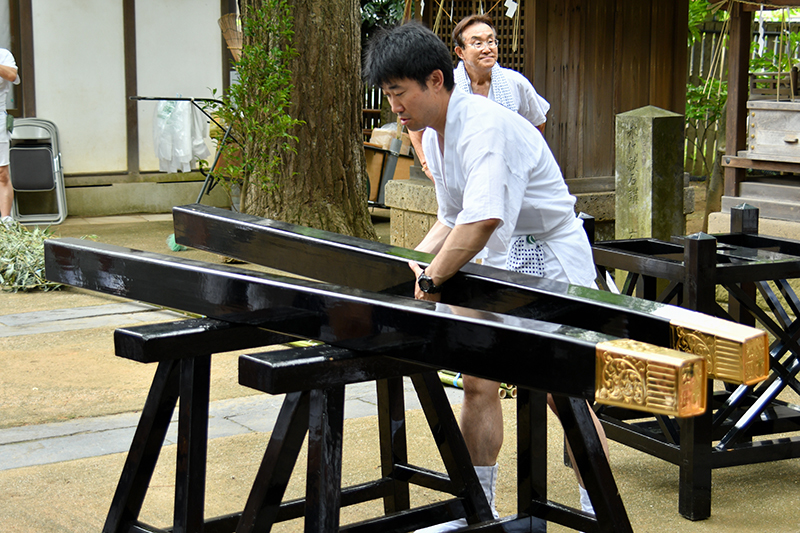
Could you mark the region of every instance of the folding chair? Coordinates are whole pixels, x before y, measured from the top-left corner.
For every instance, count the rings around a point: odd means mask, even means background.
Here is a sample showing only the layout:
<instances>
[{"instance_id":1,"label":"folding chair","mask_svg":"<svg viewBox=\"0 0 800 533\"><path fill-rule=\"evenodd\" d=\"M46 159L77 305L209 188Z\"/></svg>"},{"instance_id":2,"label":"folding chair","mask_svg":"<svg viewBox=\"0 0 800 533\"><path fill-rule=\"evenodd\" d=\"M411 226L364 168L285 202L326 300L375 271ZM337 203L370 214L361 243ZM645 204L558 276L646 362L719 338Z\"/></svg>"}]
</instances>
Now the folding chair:
<instances>
[{"instance_id":1,"label":"folding chair","mask_svg":"<svg viewBox=\"0 0 800 533\"><path fill-rule=\"evenodd\" d=\"M15 121L10 144L10 173L14 196L12 215L14 219L23 224L60 224L67 217L67 210L60 156L57 126L52 122L44 119L32 118L23 118Z\"/></svg>"}]
</instances>

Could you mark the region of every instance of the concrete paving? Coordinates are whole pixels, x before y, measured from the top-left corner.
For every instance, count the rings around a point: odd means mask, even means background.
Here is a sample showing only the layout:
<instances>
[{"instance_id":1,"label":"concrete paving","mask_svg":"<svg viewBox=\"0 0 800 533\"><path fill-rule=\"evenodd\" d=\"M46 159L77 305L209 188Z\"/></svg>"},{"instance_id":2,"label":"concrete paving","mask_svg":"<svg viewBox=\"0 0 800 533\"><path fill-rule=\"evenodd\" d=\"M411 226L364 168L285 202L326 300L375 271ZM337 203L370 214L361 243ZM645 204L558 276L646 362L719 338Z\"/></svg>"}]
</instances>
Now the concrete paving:
<instances>
[{"instance_id":1,"label":"concrete paving","mask_svg":"<svg viewBox=\"0 0 800 533\"><path fill-rule=\"evenodd\" d=\"M0 446L0 532L100 532L128 449L154 367L114 358L110 338L115 327L174 319L182 315L140 303L102 297L69 289L63 292L0 296ZM692 522L677 514L678 468L611 441L611 461L616 480L635 532L723 533L800 533L800 462L796 459L717 470L714 474L712 516L708 520ZM241 511L282 399L235 387L235 354L212 359L212 398L209 421L209 450L206 517ZM359 483L379 477L374 385L369 383L347 388L343 476L345 484ZM167 253L164 241L169 233L169 215L91 220L69 220L55 231L64 236L95 234L98 241ZM143 521L166 528L171 522L174 485L175 428L171 428L142 512ZM567 505L578 506L576 484L571 471L562 465L563 437L555 417L548 420L548 497ZM505 445L500 457L501 477L498 483L498 509L503 515L515 512L515 401L503 401ZM411 462L427 468L442 469L432 440L408 381L406 396ZM367 504L342 510L344 524L380 514L380 504ZM303 495L305 456L300 457L287 497ZM65 384L47 396L39 384L52 366ZM411 503L418 506L438 498L429 491L413 490ZM38 412L27 403L42 405L44 397L49 405L63 403L62 410ZM461 392L447 387L455 412L460 410ZM273 531L303 531L301 522L278 525ZM92 388L94 381L103 381L111 371L110 392ZM17 402L17 394L31 396L29 403ZM85 369L88 375L80 381L72 375ZM550 524L549 532L569 531L560 526ZM381 232L388 234L384 219Z\"/></svg>"},{"instance_id":2,"label":"concrete paving","mask_svg":"<svg viewBox=\"0 0 800 533\"><path fill-rule=\"evenodd\" d=\"M12 469L125 452L129 449L140 413L133 412L45 424L0 429L0 470ZM137 302L130 302L25 313L0 316L0 337L38 335L56 332L105 327L117 328L141 324L184 319L186 315ZM272 430L284 396L261 394L211 402L209 408L209 438L213 439L251 432L268 432ZM374 382L349 385L346 389L345 418L356 418L377 415L377 399ZM419 409L420 405L410 381L406 378L405 387L407 394L406 404L409 409ZM175 445L177 434L177 411L175 413L164 445ZM460 403L464 393L459 389L447 387L448 396L455 403Z\"/></svg>"}]
</instances>

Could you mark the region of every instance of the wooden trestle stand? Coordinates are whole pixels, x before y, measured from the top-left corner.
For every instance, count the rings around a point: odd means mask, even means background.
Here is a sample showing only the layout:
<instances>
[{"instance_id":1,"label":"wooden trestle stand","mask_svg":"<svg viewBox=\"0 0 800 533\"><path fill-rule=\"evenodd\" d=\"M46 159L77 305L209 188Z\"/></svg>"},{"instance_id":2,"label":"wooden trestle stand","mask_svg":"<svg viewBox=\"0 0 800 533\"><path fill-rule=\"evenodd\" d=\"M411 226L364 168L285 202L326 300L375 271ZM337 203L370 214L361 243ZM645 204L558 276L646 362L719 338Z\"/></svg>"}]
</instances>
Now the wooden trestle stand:
<instances>
[{"instance_id":1,"label":"wooden trestle stand","mask_svg":"<svg viewBox=\"0 0 800 533\"><path fill-rule=\"evenodd\" d=\"M547 520L587 532L633 531L588 412L587 399L675 416L693 416L705 411L706 357L671 350L672 308L622 296L609 304L606 297L552 282L537 283L517 274L500 280L469 274L456 276L462 299L504 307L512 315L460 304L433 304L391 294L399 290L397 279L383 279L384 287L343 286L264 274L231 266L211 264L72 239L46 240L46 274L53 281L192 312L208 318L116 330L115 341L118 356L159 364L103 531L161 531L137 520L177 397L181 398L173 532L266 531L277 521L304 516L306 531L409 531L459 517L467 517L473 531L542 531ZM239 382L264 392L287 395L249 497L241 513L206 519L203 514L210 366L212 353L271 345L299 338L319 340L329 345L241 356ZM494 520L471 465L462 437L435 372L436 368L447 368L518 385L518 509L515 515ZM382 478L360 486L341 488L341 445L345 384L366 381L378 381ZM546 392L552 393L576 461L596 511L596 518L546 499ZM411 376L447 471L439 474L407 464L402 378ZM284 490L306 432L310 435L306 498L282 503ZM384 501L385 515L357 524L339 525L339 507L378 498ZM293 255L335 270L343 265L336 243L295 249ZM441 503L411 510L408 496L409 484L418 484L453 496ZM632 325L650 325L648 335L660 343L617 335ZM601 314L587 329L558 319ZM764 342L764 337L741 335L741 347ZM189 244L176 213L176 234L182 244ZM230 243L239 239L228 227L222 238ZM304 267L284 269L305 276ZM258 241L248 246L258 254Z\"/></svg>"}]
</instances>

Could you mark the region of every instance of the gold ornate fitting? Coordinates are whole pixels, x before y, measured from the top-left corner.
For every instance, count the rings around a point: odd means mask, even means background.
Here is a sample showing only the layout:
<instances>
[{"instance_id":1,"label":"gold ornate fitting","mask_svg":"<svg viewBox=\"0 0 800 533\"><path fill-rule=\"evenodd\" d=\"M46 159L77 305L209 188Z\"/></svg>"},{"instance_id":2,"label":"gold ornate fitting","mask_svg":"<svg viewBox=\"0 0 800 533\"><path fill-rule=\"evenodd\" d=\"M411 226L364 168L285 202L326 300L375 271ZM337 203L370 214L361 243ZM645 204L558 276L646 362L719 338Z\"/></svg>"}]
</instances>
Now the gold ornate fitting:
<instances>
[{"instance_id":1,"label":"gold ornate fitting","mask_svg":"<svg viewBox=\"0 0 800 533\"><path fill-rule=\"evenodd\" d=\"M691 321L684 319L671 319L671 346L677 350L705 357L709 378L716 379L736 384L752 385L766 379L769 371L769 355L768 338L766 332L751 327L695 312Z\"/></svg>"},{"instance_id":2,"label":"gold ornate fitting","mask_svg":"<svg viewBox=\"0 0 800 533\"><path fill-rule=\"evenodd\" d=\"M704 357L627 339L618 339L597 344L595 391L595 399L598 403L671 416L688 417L701 414L706 410L707 382Z\"/></svg>"}]
</instances>

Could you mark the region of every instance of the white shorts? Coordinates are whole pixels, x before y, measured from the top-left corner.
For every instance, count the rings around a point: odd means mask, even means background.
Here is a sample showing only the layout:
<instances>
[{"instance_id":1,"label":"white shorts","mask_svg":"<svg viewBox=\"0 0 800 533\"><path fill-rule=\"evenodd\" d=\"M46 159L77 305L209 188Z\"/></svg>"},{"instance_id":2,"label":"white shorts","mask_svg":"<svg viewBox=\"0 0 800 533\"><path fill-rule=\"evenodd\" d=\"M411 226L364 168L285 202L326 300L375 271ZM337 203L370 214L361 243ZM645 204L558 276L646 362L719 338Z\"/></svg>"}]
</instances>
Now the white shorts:
<instances>
[{"instance_id":1,"label":"white shorts","mask_svg":"<svg viewBox=\"0 0 800 533\"><path fill-rule=\"evenodd\" d=\"M10 142L0 142L0 167L9 165L9 154Z\"/></svg>"}]
</instances>

